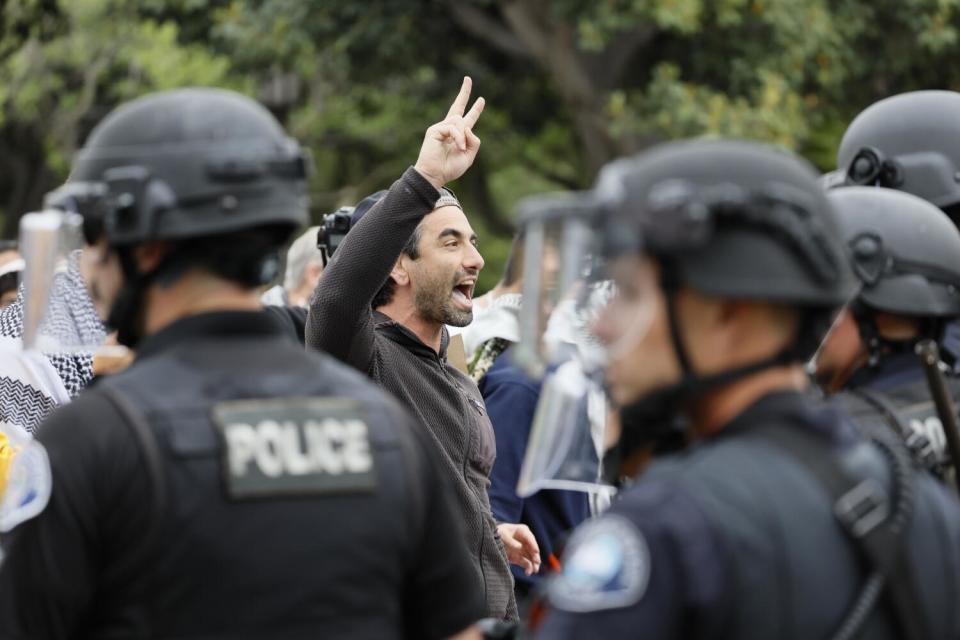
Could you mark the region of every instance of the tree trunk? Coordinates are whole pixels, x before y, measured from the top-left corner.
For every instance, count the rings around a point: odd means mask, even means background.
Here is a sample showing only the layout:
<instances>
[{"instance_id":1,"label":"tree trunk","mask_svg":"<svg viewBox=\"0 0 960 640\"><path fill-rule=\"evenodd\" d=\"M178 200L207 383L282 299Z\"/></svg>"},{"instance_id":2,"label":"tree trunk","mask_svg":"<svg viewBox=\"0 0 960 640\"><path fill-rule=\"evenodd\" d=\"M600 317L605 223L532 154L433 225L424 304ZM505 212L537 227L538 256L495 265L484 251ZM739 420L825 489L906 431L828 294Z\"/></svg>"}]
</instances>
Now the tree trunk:
<instances>
[{"instance_id":1,"label":"tree trunk","mask_svg":"<svg viewBox=\"0 0 960 640\"><path fill-rule=\"evenodd\" d=\"M479 154L471 168L461 179L468 191L473 207L467 213L481 218L488 229L493 233L499 235L511 235L515 230L513 224L505 219L500 213L489 187L489 176L483 154Z\"/></svg>"},{"instance_id":2,"label":"tree trunk","mask_svg":"<svg viewBox=\"0 0 960 640\"><path fill-rule=\"evenodd\" d=\"M632 150L635 144L615 139L610 133L605 109L608 92L618 85L624 69L638 49L652 40L655 30L652 25L641 25L615 36L603 51L592 53L581 51L577 45L577 26L554 19L549 0L504 0L498 5L500 18L462 0L451 0L450 7L451 16L464 30L504 53L517 58L532 59L547 74L568 111L582 149L588 184L603 165L615 157Z\"/></svg>"},{"instance_id":3,"label":"tree trunk","mask_svg":"<svg viewBox=\"0 0 960 640\"><path fill-rule=\"evenodd\" d=\"M42 137L35 128L7 124L0 131L0 202L4 211L3 238L17 238L20 217L25 213L38 210L41 206L44 195L58 185L58 179L52 175L45 162L46 152Z\"/></svg>"}]
</instances>

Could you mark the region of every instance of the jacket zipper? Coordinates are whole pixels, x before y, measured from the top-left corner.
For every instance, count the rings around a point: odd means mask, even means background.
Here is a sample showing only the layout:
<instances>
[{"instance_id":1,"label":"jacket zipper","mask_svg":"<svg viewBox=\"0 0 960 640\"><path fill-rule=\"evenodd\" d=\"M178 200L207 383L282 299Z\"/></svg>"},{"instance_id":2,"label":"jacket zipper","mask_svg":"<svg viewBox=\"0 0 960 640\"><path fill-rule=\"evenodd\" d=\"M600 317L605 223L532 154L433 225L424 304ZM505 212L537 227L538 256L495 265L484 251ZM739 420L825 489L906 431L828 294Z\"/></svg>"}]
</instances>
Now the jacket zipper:
<instances>
[{"instance_id":1,"label":"jacket zipper","mask_svg":"<svg viewBox=\"0 0 960 640\"><path fill-rule=\"evenodd\" d=\"M482 526L477 558L483 583L484 595L484 602L488 606L488 583L483 561L483 553L486 533L487 521L486 514L484 513L482 501L474 492L468 475L469 453L469 448L465 453L463 460L463 479L474 499L478 504L481 515L481 526ZM452 378L447 371L438 354L435 360L442 372L445 378L453 384L461 395L461 397L466 397L468 401L467 404L472 405L471 400L457 381ZM463 418L471 417L468 408Z\"/></svg>"}]
</instances>

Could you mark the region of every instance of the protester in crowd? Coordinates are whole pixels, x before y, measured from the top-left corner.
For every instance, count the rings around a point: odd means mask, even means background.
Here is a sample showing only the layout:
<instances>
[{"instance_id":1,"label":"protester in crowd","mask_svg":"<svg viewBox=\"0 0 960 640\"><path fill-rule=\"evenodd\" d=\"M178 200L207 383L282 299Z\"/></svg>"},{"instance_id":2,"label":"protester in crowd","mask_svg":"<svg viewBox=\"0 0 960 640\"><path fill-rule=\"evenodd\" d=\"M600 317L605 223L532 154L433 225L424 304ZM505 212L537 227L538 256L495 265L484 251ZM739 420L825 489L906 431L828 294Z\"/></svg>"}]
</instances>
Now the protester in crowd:
<instances>
[{"instance_id":1,"label":"protester in crowd","mask_svg":"<svg viewBox=\"0 0 960 640\"><path fill-rule=\"evenodd\" d=\"M15 301L0 311L0 350L7 355L0 358L0 421L14 424L30 432L57 407L67 403L87 386L93 377L93 346L103 343L107 333L87 287L90 275L89 249L71 252L64 269L54 274L47 311L40 327L40 333L55 337L61 345L84 345L90 349L43 354L45 358L21 358L24 325L25 289L20 287Z\"/></svg>"},{"instance_id":2,"label":"protester in crowd","mask_svg":"<svg viewBox=\"0 0 960 640\"><path fill-rule=\"evenodd\" d=\"M18 243L13 240L0 240L0 267L2 267L8 263L22 258L18 250Z\"/></svg>"},{"instance_id":3,"label":"protester in crowd","mask_svg":"<svg viewBox=\"0 0 960 640\"><path fill-rule=\"evenodd\" d=\"M483 615L482 587L460 542L458 523L430 447L407 412L375 385L343 364L294 344L259 302L259 288L278 274L282 246L307 217L305 193L308 157L264 107L237 93L211 89L184 89L151 94L119 107L97 126L75 160L71 181L102 194L103 222L91 281L97 302L108 311L120 343L137 349L137 360L129 369L102 381L48 419L12 462L11 481L0 508L3 560L0 564L0 637L38 639L72 637L245 638L479 638L474 622Z\"/></svg>"},{"instance_id":4,"label":"protester in crowd","mask_svg":"<svg viewBox=\"0 0 960 640\"><path fill-rule=\"evenodd\" d=\"M304 297L300 304L299 292L295 293L293 301L283 286L278 285L271 288L261 296L261 302L266 305L266 309L281 325L286 333L303 345L305 341L305 328L307 316L307 299L318 283L326 263L334 252L343 236L334 237L317 232L323 227L313 227L293 244L301 243L295 253L293 246L288 253L287 282L298 281L290 268L291 260L300 260L294 253L301 257L306 256L310 262L319 258L319 263L313 263L304 272L304 281L309 280L314 282L308 292L303 287ZM335 213L324 216L324 225L330 216L346 216L348 222L344 236L387 191L379 191L365 198L355 207L343 207ZM296 267L293 272L299 271Z\"/></svg>"},{"instance_id":5,"label":"protester in crowd","mask_svg":"<svg viewBox=\"0 0 960 640\"><path fill-rule=\"evenodd\" d=\"M323 262L322 255L317 246L317 236L318 226L312 226L294 240L287 252L285 273L282 285L271 288L260 298L264 304L289 305L307 307L309 297L314 291L323 271Z\"/></svg>"},{"instance_id":6,"label":"protester in crowd","mask_svg":"<svg viewBox=\"0 0 960 640\"><path fill-rule=\"evenodd\" d=\"M310 227L292 243L288 251L283 285L286 292L288 303L298 306L308 307L309 298L316 288L324 268L322 255L317 246L317 234L318 226Z\"/></svg>"},{"instance_id":7,"label":"protester in crowd","mask_svg":"<svg viewBox=\"0 0 960 640\"><path fill-rule=\"evenodd\" d=\"M19 257L1 264L0 267L0 310L6 307L16 301L20 278L20 275L24 267L24 261Z\"/></svg>"},{"instance_id":8,"label":"protester in crowd","mask_svg":"<svg viewBox=\"0 0 960 640\"><path fill-rule=\"evenodd\" d=\"M515 343L519 337L517 318L521 300L524 238L523 234L515 234L504 268L501 278L490 291L474 300L474 319L462 332L465 354L471 377L475 382L479 382L493 363L508 347L510 343Z\"/></svg>"},{"instance_id":9,"label":"protester in crowd","mask_svg":"<svg viewBox=\"0 0 960 640\"><path fill-rule=\"evenodd\" d=\"M311 303L306 336L309 348L325 351L363 371L402 401L413 413L442 456L444 479L454 487L461 519L468 529L462 544L470 551L476 576L484 582L488 617L507 619L518 617L508 559L531 573L539 570L540 556L535 539L526 526L493 521L486 489L495 454L494 434L477 386L447 361L448 334L445 325L465 326L472 318L472 293L484 261L476 246L477 239L458 201L444 186L462 175L473 163L481 142L472 130L485 106L482 97L467 111L472 81L468 77L444 120L428 128L417 162L346 235L325 271Z\"/></svg>"}]
</instances>

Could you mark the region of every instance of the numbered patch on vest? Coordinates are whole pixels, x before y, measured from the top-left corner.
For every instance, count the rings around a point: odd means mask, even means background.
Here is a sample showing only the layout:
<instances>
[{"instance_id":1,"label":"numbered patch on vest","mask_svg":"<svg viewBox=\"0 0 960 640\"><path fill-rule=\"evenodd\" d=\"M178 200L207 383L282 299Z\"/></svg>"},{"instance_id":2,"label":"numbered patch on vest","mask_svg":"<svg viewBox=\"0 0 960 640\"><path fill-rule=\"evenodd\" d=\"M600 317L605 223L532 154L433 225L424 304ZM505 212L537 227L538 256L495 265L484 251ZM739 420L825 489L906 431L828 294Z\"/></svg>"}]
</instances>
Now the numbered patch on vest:
<instances>
[{"instance_id":1,"label":"numbered patch on vest","mask_svg":"<svg viewBox=\"0 0 960 640\"><path fill-rule=\"evenodd\" d=\"M940 463L948 461L946 438L942 424L936 412L935 406L931 403L920 403L899 409L901 420L906 424L914 435L923 438L920 442L925 443L925 447L921 449L920 454L929 451L929 455Z\"/></svg>"},{"instance_id":2,"label":"numbered patch on vest","mask_svg":"<svg viewBox=\"0 0 960 640\"><path fill-rule=\"evenodd\" d=\"M374 459L364 414L358 404L351 400L335 398L288 398L235 401L218 404L213 408L213 419L223 439L223 468L227 494L237 499L275 496L306 495L372 491L376 486Z\"/></svg>"}]
</instances>

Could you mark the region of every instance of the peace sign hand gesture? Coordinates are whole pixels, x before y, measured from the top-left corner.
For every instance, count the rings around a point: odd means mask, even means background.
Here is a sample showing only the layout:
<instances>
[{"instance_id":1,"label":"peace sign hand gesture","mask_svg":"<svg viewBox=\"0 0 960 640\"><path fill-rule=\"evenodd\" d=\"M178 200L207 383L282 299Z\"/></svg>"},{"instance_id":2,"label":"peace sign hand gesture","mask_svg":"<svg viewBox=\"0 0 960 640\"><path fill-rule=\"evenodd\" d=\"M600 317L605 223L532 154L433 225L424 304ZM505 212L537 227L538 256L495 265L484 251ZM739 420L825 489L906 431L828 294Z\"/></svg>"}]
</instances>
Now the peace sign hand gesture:
<instances>
[{"instance_id":1,"label":"peace sign hand gesture","mask_svg":"<svg viewBox=\"0 0 960 640\"><path fill-rule=\"evenodd\" d=\"M472 87L472 79L465 76L460 91L443 121L435 124L427 129L415 168L422 175L437 189L462 176L472 164L480 147L481 141L472 131L483 110L485 103L484 98L478 98L471 109L465 114Z\"/></svg>"}]
</instances>

